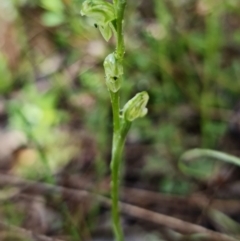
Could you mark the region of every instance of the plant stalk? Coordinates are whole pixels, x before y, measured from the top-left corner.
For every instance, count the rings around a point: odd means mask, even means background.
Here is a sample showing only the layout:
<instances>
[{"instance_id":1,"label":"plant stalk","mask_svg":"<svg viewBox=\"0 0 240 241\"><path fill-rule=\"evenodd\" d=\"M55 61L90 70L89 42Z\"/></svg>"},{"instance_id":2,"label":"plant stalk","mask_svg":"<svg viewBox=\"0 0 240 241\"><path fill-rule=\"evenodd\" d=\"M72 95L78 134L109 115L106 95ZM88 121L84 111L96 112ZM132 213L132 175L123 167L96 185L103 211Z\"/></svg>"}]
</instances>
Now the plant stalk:
<instances>
[{"instance_id":1,"label":"plant stalk","mask_svg":"<svg viewBox=\"0 0 240 241\"><path fill-rule=\"evenodd\" d=\"M118 205L119 195L120 179L122 158L122 154L126 137L129 129L131 125L131 123L120 118L119 90L115 93L110 90L110 94L112 106L113 118L113 139L112 148L111 171L111 190L112 208L111 213L112 211L112 218L114 234L116 241L124 241L124 236L121 224L119 210L119 203ZM116 23L117 37L116 58L122 63L125 50L123 32L123 20L126 3L126 0L113 0L114 5L117 17Z\"/></svg>"},{"instance_id":2,"label":"plant stalk","mask_svg":"<svg viewBox=\"0 0 240 241\"><path fill-rule=\"evenodd\" d=\"M124 41L123 30L123 23L124 15L126 4L126 0L118 0L115 6L116 11L117 15L117 25L116 23L117 29L117 42L116 55L119 60L122 61L125 51Z\"/></svg>"},{"instance_id":3,"label":"plant stalk","mask_svg":"<svg viewBox=\"0 0 240 241\"><path fill-rule=\"evenodd\" d=\"M110 94L111 101L112 105L113 121L113 131L114 135L120 131L120 118L119 114L120 110L119 95L119 91L115 92L115 93L109 90Z\"/></svg>"},{"instance_id":4,"label":"plant stalk","mask_svg":"<svg viewBox=\"0 0 240 241\"><path fill-rule=\"evenodd\" d=\"M118 202L119 198L120 176L121 172L122 154L126 137L131 124L130 122L124 122L121 127L120 131L118 133L114 133L113 146L112 150L111 171L111 188L112 210L112 217L114 234L116 239L116 241L124 241L124 237L123 232L121 225L120 218Z\"/></svg>"}]
</instances>

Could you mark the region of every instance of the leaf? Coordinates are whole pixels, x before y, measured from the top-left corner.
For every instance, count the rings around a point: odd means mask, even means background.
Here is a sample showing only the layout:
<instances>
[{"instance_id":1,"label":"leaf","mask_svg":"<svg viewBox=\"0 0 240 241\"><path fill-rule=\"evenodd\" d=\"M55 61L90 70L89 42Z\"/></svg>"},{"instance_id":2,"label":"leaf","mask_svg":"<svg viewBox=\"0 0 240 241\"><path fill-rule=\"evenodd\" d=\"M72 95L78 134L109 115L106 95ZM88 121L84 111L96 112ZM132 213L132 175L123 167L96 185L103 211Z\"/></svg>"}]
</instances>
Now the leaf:
<instances>
[{"instance_id":1,"label":"leaf","mask_svg":"<svg viewBox=\"0 0 240 241\"><path fill-rule=\"evenodd\" d=\"M65 19L64 15L60 13L51 12L47 12L42 15L42 21L44 25L49 27L53 27L57 26L61 24L65 21Z\"/></svg>"},{"instance_id":2,"label":"leaf","mask_svg":"<svg viewBox=\"0 0 240 241\"><path fill-rule=\"evenodd\" d=\"M63 11L64 10L64 6L61 0L41 0L41 3L42 7L46 9L47 10L55 12L59 12L58 13Z\"/></svg>"}]
</instances>

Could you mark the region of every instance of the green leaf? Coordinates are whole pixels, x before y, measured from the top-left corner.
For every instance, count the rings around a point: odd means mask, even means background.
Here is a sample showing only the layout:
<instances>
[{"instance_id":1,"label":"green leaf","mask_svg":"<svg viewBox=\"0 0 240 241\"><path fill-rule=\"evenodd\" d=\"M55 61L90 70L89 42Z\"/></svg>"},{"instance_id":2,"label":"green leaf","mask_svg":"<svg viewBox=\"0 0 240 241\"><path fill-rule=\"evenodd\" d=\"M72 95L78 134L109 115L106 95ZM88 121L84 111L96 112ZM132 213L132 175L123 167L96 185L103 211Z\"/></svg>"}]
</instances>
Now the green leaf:
<instances>
[{"instance_id":1,"label":"green leaf","mask_svg":"<svg viewBox=\"0 0 240 241\"><path fill-rule=\"evenodd\" d=\"M55 12L62 12L64 8L64 6L61 0L41 0L41 3L42 7L46 9L47 10Z\"/></svg>"},{"instance_id":2,"label":"green leaf","mask_svg":"<svg viewBox=\"0 0 240 241\"><path fill-rule=\"evenodd\" d=\"M212 165L214 164L210 163L208 159L212 159L212 160L224 162L233 164L237 166L240 166L240 158L226 153L209 149L204 149L197 148L189 150L182 154L179 161L179 168L185 173L190 176L192 176L203 179L208 178L212 173L213 168L210 168L210 165L214 166ZM199 165L194 167L193 163L194 163L198 160L202 162L207 160L208 161L204 163L204 165L200 163L200 167Z\"/></svg>"},{"instance_id":3,"label":"green leaf","mask_svg":"<svg viewBox=\"0 0 240 241\"><path fill-rule=\"evenodd\" d=\"M13 81L12 80L12 76L10 70L8 68L7 61L6 57L2 54L0 53L0 85L0 94L8 92L10 89Z\"/></svg>"},{"instance_id":4,"label":"green leaf","mask_svg":"<svg viewBox=\"0 0 240 241\"><path fill-rule=\"evenodd\" d=\"M51 12L47 12L42 15L42 23L46 26L50 27L54 27L59 25L63 23L65 20L65 19L64 15L60 13Z\"/></svg>"}]
</instances>

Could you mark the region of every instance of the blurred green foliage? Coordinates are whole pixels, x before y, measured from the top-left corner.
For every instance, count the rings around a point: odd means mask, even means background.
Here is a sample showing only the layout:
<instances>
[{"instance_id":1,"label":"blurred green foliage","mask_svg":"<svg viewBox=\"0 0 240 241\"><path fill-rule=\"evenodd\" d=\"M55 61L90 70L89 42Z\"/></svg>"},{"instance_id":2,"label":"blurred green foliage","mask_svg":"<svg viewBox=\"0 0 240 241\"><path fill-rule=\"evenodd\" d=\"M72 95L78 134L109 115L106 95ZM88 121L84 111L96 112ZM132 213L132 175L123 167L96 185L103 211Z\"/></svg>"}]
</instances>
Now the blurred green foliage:
<instances>
[{"instance_id":1,"label":"blurred green foliage","mask_svg":"<svg viewBox=\"0 0 240 241\"><path fill-rule=\"evenodd\" d=\"M218 148L218 144L227 127L227 122L224 116L239 100L240 74L240 24L240 4L238 0L225 1L205 0L192 1L157 0L153 1L129 1L126 14L125 28L126 32L126 60L122 96L123 104L138 91L147 90L150 95L149 115L135 123L129 137L128 143L148 145L152 147L150 152L144 158L143 178L154 175L161 177L157 184L158 190L169 193L185 194L191 191L192 186L180 180L174 165L185 150L193 147ZM47 146L49 142L54 143L53 133L55 128L65 125L76 124L76 128L83 129L90 133L94 133L94 140L97 144L96 165L96 171L99 181L108 171L108 161L111 142L111 124L110 104L103 74L103 57L113 51L111 40L108 48L102 43L101 36L88 19L80 18L80 0L12 0L11 10L17 13L13 23L17 30L21 54L17 67L14 71L8 66L6 53L0 52L0 94L8 100L9 127L21 130L42 145ZM35 10L38 15L41 29L31 36L31 15ZM202 161L197 168L212 170L209 163ZM56 55L64 60L54 70L55 54ZM53 59L47 68L42 68L45 59ZM41 42L34 42L39 36L43 36ZM49 91L40 88L42 82ZM21 101L15 96L21 96Z\"/></svg>"},{"instance_id":2,"label":"blurred green foliage","mask_svg":"<svg viewBox=\"0 0 240 241\"><path fill-rule=\"evenodd\" d=\"M7 62L5 57L4 55L0 53L0 73L1 77L0 86L0 93L6 93L11 87L12 82L13 82L12 78L11 73L7 66Z\"/></svg>"},{"instance_id":3,"label":"blurred green foliage","mask_svg":"<svg viewBox=\"0 0 240 241\"><path fill-rule=\"evenodd\" d=\"M137 92L146 88L150 94L150 104L149 119L140 121L134 125L133 132L139 137L135 141L149 142L162 145L176 158L186 149L193 146L216 148L219 140L226 128L226 122L220 118L216 120L214 114L231 108L238 100L239 91L235 86L239 86L239 60L229 49L238 47L240 32L235 23L239 18L240 13L237 9L240 4L236 1L221 1L217 4L214 0L208 1L203 0L195 1L157 1L150 2L150 7L145 9L146 13L140 3L129 3L126 15L126 42L127 52L125 64L127 78L124 82L122 100L126 100ZM35 66L26 67L32 59L29 54L24 57L13 76L8 68L5 57L1 53L1 73L2 79L0 86L1 93L8 93L14 90L19 82L21 86L19 90L25 99L21 106L21 111L31 123L35 125L34 135L39 139L47 133L53 121L56 125L61 115L57 106L50 103L54 100L55 104L64 97L66 102L70 102L74 96L85 94L95 100L94 111L89 112L79 108L79 122L83 121L85 126L93 132L97 132L96 139L104 155L109 152L109 122L109 106L102 68L103 55L112 49L102 45L94 45L96 41L101 42L98 32L92 28L93 23L79 17L79 11L82 1L64 0L58 0L48 1L44 0L26 1L11 1L12 11L17 12L16 20L20 18L24 23L32 20L22 14L24 9L31 11L39 11L40 22L51 35L48 40L55 45L53 51L64 52L64 65L70 67L80 60L88 59L86 64L80 66L76 84L72 79L65 83L64 74L61 68L54 74L49 76L46 81L50 81L52 90L46 95L34 90L28 90L28 84L39 77L35 70L42 75L46 74L37 66L41 66L42 58L51 58L51 53L41 58L35 56ZM187 106L199 116L198 123L200 131L197 126L193 133L186 132L181 124L189 118L182 113L176 111L183 106ZM13 111L13 100L9 106L11 127L23 129L23 124L16 113L19 108L20 103L15 103L15 111ZM24 52L29 43L26 35L25 46L20 46ZM190 140L195 136L200 137L193 144ZM20 28L19 28L19 34L28 34ZM57 87L56 77L62 79ZM101 54L97 56L99 48L103 49ZM34 100L29 100L29 94L34 96ZM38 53L34 46L32 51ZM56 95L54 91L61 93Z\"/></svg>"}]
</instances>

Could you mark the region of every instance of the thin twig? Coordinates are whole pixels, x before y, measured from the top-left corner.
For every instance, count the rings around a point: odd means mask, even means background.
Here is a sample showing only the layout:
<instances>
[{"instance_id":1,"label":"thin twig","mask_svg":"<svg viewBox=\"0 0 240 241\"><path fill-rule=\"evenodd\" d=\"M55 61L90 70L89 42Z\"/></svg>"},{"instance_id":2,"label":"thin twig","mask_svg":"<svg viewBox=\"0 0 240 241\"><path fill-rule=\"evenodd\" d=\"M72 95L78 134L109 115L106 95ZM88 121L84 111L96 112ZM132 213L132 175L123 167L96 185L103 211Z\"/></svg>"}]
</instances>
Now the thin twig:
<instances>
[{"instance_id":1,"label":"thin twig","mask_svg":"<svg viewBox=\"0 0 240 241\"><path fill-rule=\"evenodd\" d=\"M124 213L131 216L148 221L153 222L156 224L162 225L177 231L184 234L205 234L207 238L208 237L213 241L237 241L237 239L231 237L221 233L215 232L198 225L183 221L179 219L175 218L165 215L151 211L132 205L123 203L120 203L120 210Z\"/></svg>"},{"instance_id":2,"label":"thin twig","mask_svg":"<svg viewBox=\"0 0 240 241\"><path fill-rule=\"evenodd\" d=\"M143 207L153 203L160 203L160 201L164 207L165 204L169 206L169 205L173 200L178 203L180 202L182 203L184 202L189 204L200 208L204 208L208 207L209 202L207 197L202 193L195 193L186 197L178 195L168 195L146 190L134 188L123 188L122 197L125 202L135 205ZM235 199L214 199L211 203L211 207L227 214L234 214L240 210L239 200Z\"/></svg>"},{"instance_id":3,"label":"thin twig","mask_svg":"<svg viewBox=\"0 0 240 241\"><path fill-rule=\"evenodd\" d=\"M42 241L64 241L57 238L54 238L48 237L44 235L33 233L32 231L28 230L18 227L8 224L2 221L0 221L0 229L3 229L10 232L10 234L9 235L13 233L18 235L18 238L20 234L22 236L25 238L33 240Z\"/></svg>"}]
</instances>

